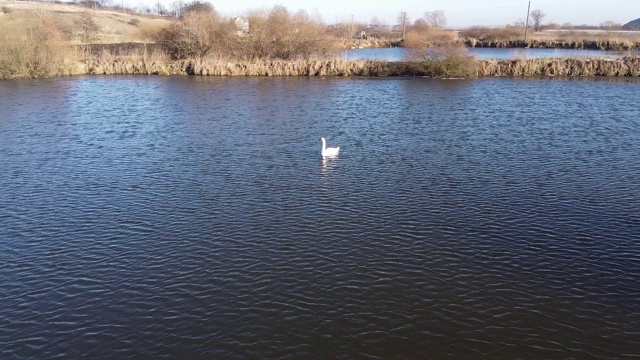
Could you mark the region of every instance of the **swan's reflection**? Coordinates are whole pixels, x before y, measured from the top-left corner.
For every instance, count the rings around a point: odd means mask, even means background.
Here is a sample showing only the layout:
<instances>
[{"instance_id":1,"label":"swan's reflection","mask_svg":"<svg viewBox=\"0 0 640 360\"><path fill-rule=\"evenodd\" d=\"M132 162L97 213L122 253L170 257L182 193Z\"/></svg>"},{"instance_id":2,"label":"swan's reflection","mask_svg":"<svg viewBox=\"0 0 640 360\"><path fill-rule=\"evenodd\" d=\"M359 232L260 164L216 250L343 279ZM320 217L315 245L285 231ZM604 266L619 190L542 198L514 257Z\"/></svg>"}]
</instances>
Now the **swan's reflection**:
<instances>
[{"instance_id":1,"label":"swan's reflection","mask_svg":"<svg viewBox=\"0 0 640 360\"><path fill-rule=\"evenodd\" d=\"M322 169L322 175L326 175L327 171L334 166L335 166L335 163L336 157L322 157L321 163L322 161L322 166L321 171Z\"/></svg>"}]
</instances>

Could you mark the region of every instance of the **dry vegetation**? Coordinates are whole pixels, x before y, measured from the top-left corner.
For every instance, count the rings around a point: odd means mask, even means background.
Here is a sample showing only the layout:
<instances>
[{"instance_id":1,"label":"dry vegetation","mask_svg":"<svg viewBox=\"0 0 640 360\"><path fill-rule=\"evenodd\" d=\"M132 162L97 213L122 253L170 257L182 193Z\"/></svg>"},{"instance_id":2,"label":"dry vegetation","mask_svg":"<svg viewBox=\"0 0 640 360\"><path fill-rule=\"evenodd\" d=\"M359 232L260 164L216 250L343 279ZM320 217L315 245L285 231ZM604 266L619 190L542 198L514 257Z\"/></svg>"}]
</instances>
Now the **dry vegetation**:
<instances>
[{"instance_id":1,"label":"dry vegetation","mask_svg":"<svg viewBox=\"0 0 640 360\"><path fill-rule=\"evenodd\" d=\"M339 25L328 29L317 17L303 11L291 12L281 6L266 10L248 12L246 18L251 25L250 31L235 19L220 16L210 4L194 0L189 10L176 19L163 18L108 10L94 10L85 6L0 0L0 79L80 74L183 74L225 76L242 75L285 76L299 75L312 76L417 76L443 77L564 75L573 76L640 76L640 59L628 58L614 61L557 59L549 60L478 61L469 55L462 44L474 46L541 46L588 48L588 41L596 41L598 48L624 47L631 48L639 43L637 38L615 37L586 39L584 33L556 33L556 38L545 38L543 31L532 34L528 43L521 42L521 29L515 26L502 29L473 28L459 33L443 29L426 21L419 21L409 28L401 45L415 49L413 58L407 62L351 61L337 59L334 54L337 48L371 44L387 46L393 34L379 30L367 39L353 37L354 26Z\"/></svg>"},{"instance_id":2,"label":"dry vegetation","mask_svg":"<svg viewBox=\"0 0 640 360\"><path fill-rule=\"evenodd\" d=\"M28 24L23 28L4 28L0 33L0 78L31 77L46 77L58 74L68 60L74 58L73 50L65 42L62 35L50 21L42 20L36 23Z\"/></svg>"},{"instance_id":3,"label":"dry vegetation","mask_svg":"<svg viewBox=\"0 0 640 360\"><path fill-rule=\"evenodd\" d=\"M597 50L640 50L640 35L636 33L630 33L611 31L591 32L576 30L556 31L541 31L537 32L529 31L526 43L524 39L524 28L517 26L509 26L502 28L473 27L459 32L460 37L468 47L490 47L507 48L511 47L534 48L592 49Z\"/></svg>"},{"instance_id":4,"label":"dry vegetation","mask_svg":"<svg viewBox=\"0 0 640 360\"><path fill-rule=\"evenodd\" d=\"M322 56L333 54L337 44L337 40L326 37L323 25L313 19L304 11L292 13L282 6L276 6L268 12L252 12L248 17L248 21L251 25L250 33L242 32L234 20L222 18L215 11L199 12L188 12L180 20L173 23L158 34L157 39L174 59L203 58L209 54L224 59L279 59L290 60Z\"/></svg>"},{"instance_id":5,"label":"dry vegetation","mask_svg":"<svg viewBox=\"0 0 640 360\"><path fill-rule=\"evenodd\" d=\"M210 58L202 60L152 61L100 58L95 58L83 63L85 72L91 74L144 74L177 75L232 76L410 76L422 76L442 78L457 78L497 76L517 77L522 76L574 76L587 77L600 76L623 77L640 77L640 58L628 58L616 60L597 59L593 60L579 59L540 59L494 60L476 60L462 54L443 54L421 61L392 62L376 61L316 60L274 60L226 61Z\"/></svg>"},{"instance_id":6,"label":"dry vegetation","mask_svg":"<svg viewBox=\"0 0 640 360\"><path fill-rule=\"evenodd\" d=\"M402 46L409 48L421 48L435 46L449 46L459 42L457 34L453 31L429 27L423 27L425 28L410 29L407 33Z\"/></svg>"},{"instance_id":7,"label":"dry vegetation","mask_svg":"<svg viewBox=\"0 0 640 360\"><path fill-rule=\"evenodd\" d=\"M25 1L0 0L0 8L8 9L8 12L0 12L0 24L1 28L14 27L19 28L42 19L47 19L72 43L78 44L83 43L119 43L144 41L145 33L151 29L158 30L165 27L170 23L169 19L145 15L105 10L95 10L81 5L48 3ZM79 22L88 20L89 19L96 25L97 29L88 40L83 38L85 34Z\"/></svg>"},{"instance_id":8,"label":"dry vegetation","mask_svg":"<svg viewBox=\"0 0 640 360\"><path fill-rule=\"evenodd\" d=\"M587 77L600 76L623 77L636 77L640 76L640 57L628 57L620 60L596 59L523 59L496 61L497 60L488 60L478 61L476 67L477 76L580 76Z\"/></svg>"},{"instance_id":9,"label":"dry vegetation","mask_svg":"<svg viewBox=\"0 0 640 360\"><path fill-rule=\"evenodd\" d=\"M468 53L467 49L461 45L444 45L442 46L413 51L412 60L412 69L417 73L424 76L446 78L466 78L476 75L475 67L476 63L476 59Z\"/></svg>"}]
</instances>

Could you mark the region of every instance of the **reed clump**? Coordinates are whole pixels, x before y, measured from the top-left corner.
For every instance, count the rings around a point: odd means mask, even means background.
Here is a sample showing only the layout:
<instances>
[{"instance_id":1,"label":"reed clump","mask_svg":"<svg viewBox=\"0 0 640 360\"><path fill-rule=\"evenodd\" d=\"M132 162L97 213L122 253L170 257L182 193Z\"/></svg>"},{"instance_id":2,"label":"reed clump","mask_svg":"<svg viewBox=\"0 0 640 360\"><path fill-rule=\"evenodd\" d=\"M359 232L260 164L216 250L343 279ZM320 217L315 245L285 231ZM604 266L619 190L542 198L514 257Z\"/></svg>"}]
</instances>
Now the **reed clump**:
<instances>
[{"instance_id":1,"label":"reed clump","mask_svg":"<svg viewBox=\"0 0 640 360\"><path fill-rule=\"evenodd\" d=\"M640 35L608 32L596 33L589 33L582 31L550 31L530 32L528 40L524 42L524 28L517 26L509 26L502 28L473 27L459 32L459 36L467 47L508 48L542 48L577 49L620 51L640 50Z\"/></svg>"},{"instance_id":2,"label":"reed clump","mask_svg":"<svg viewBox=\"0 0 640 360\"><path fill-rule=\"evenodd\" d=\"M474 45L477 44L494 44L499 45L515 41L522 39L524 29L514 26L509 26L502 28L489 28L481 26L476 26L460 31L458 35L467 42Z\"/></svg>"},{"instance_id":3,"label":"reed clump","mask_svg":"<svg viewBox=\"0 0 640 360\"><path fill-rule=\"evenodd\" d=\"M171 60L170 56L159 47L143 45L136 47L130 47L126 50L120 49L112 49L108 47L95 47L89 49L82 62L87 74L148 74L169 75L186 74L184 70L184 64L177 62Z\"/></svg>"},{"instance_id":4,"label":"reed clump","mask_svg":"<svg viewBox=\"0 0 640 360\"><path fill-rule=\"evenodd\" d=\"M495 60L482 60L477 62L477 76L506 76L510 77L531 76L572 76L593 77L598 76L621 77L636 77L640 76L640 57L628 57L620 59L521 59L497 61Z\"/></svg>"},{"instance_id":5,"label":"reed clump","mask_svg":"<svg viewBox=\"0 0 640 360\"><path fill-rule=\"evenodd\" d=\"M231 57L222 57L211 55L198 58L191 58L174 60L170 54L164 51L162 47L141 45L136 46L130 45L125 48L118 49L107 46L78 47L78 51L82 51L83 55L80 67L85 69L87 74L143 74L176 75L229 76L387 76L398 75L387 62L360 60L350 61L333 57L316 57L291 59L265 58L242 60L235 59Z\"/></svg>"},{"instance_id":6,"label":"reed clump","mask_svg":"<svg viewBox=\"0 0 640 360\"><path fill-rule=\"evenodd\" d=\"M461 45L450 45L434 48L428 48L414 52L411 56L413 63L412 69L415 74L432 77L447 78L467 78L475 75L476 69L476 62L475 57L470 55L465 47Z\"/></svg>"},{"instance_id":7,"label":"reed clump","mask_svg":"<svg viewBox=\"0 0 640 360\"><path fill-rule=\"evenodd\" d=\"M408 31L405 37L400 43L402 47L419 50L428 47L447 47L454 46L458 43L458 39L454 31L439 28L424 26L416 26Z\"/></svg>"},{"instance_id":8,"label":"reed clump","mask_svg":"<svg viewBox=\"0 0 640 360\"><path fill-rule=\"evenodd\" d=\"M170 75L233 76L364 76L369 77L392 76L424 76L444 78L466 78L478 76L593 76L636 77L640 76L640 57L627 57L620 59L533 59L495 60L477 60L462 46L453 46L416 50L407 61L395 62L364 60L351 61L337 58L318 57L290 59L266 58L258 59L238 60L231 57L208 56L197 58L175 60L159 46L150 46L143 44L118 49L106 46L80 46L72 47L73 51L66 50L67 56L80 60L69 63L59 60L56 65L43 72L32 73L31 77L79 74L147 74ZM9 67L3 67L2 78L18 77L19 71L6 72ZM42 61L35 64L47 63Z\"/></svg>"},{"instance_id":9,"label":"reed clump","mask_svg":"<svg viewBox=\"0 0 640 360\"><path fill-rule=\"evenodd\" d=\"M480 40L473 38L466 38L464 42L466 46L471 47L502 48L524 48L559 49L599 50L616 51L631 51L640 49L640 42L623 41L613 40L575 40L571 41L567 40L530 40L526 41L520 40Z\"/></svg>"},{"instance_id":10,"label":"reed clump","mask_svg":"<svg viewBox=\"0 0 640 360\"><path fill-rule=\"evenodd\" d=\"M333 59L309 59L289 60L275 59L265 60L239 61L216 60L190 61L185 68L185 73L193 75L226 76L385 76L390 74L384 62L360 60L352 61Z\"/></svg>"}]
</instances>

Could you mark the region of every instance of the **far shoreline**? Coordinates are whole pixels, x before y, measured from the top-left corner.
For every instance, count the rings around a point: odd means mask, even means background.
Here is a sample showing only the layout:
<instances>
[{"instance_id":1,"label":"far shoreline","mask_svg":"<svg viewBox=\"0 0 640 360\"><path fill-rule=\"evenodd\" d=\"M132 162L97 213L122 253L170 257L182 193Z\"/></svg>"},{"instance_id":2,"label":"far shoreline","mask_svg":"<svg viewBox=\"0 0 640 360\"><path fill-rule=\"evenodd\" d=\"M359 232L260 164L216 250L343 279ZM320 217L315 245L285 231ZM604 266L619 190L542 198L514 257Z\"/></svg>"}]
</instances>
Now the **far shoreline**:
<instances>
[{"instance_id":1,"label":"far shoreline","mask_svg":"<svg viewBox=\"0 0 640 360\"><path fill-rule=\"evenodd\" d=\"M210 3L193 2L173 15L154 16L128 11L123 8L82 4L60 4L41 2L10 2L0 0L4 4L1 13L4 27L0 31L0 79L35 78L91 74L237 76L338 76L381 77L404 76L448 78L547 76L573 76L640 77L640 34L619 34L610 26L602 33L590 33L574 27L564 28L556 24L557 32L547 32L537 25L527 37L527 26L511 25L500 28L479 26L460 30L445 29L444 23L432 24L423 21L397 26L362 26L352 23L327 26L304 13L292 13L283 6L234 18L217 13ZM479 59L468 51L473 48L554 49L627 52L610 58L581 58L575 54L567 54L565 58L523 58L489 60L483 56ZM338 50L397 47L407 49L406 55L386 60L341 60Z\"/></svg>"}]
</instances>

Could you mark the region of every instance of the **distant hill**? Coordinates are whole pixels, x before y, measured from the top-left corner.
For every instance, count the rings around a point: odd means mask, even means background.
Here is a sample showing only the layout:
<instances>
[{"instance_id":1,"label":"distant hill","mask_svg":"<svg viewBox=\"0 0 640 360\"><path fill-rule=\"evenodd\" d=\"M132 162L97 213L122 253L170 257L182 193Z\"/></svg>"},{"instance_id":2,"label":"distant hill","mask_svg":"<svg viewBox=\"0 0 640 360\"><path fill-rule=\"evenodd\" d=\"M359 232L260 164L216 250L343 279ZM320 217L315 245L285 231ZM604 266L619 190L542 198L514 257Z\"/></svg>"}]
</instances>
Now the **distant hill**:
<instances>
[{"instance_id":1,"label":"distant hill","mask_svg":"<svg viewBox=\"0 0 640 360\"><path fill-rule=\"evenodd\" d=\"M623 29L628 30L640 30L640 18L638 18L623 25Z\"/></svg>"},{"instance_id":2,"label":"distant hill","mask_svg":"<svg viewBox=\"0 0 640 360\"><path fill-rule=\"evenodd\" d=\"M75 21L79 18L90 18L98 25L99 30L91 42L96 43L116 43L149 42L149 38L172 22L170 18L137 13L131 11L127 12L117 11L110 9L93 9L77 3L63 3L59 1L28 1L0 0L0 35L8 32L8 28L26 28L26 24L45 17L52 22L75 43L80 43L78 26ZM115 4L122 4L121 0L110 1Z\"/></svg>"}]
</instances>

